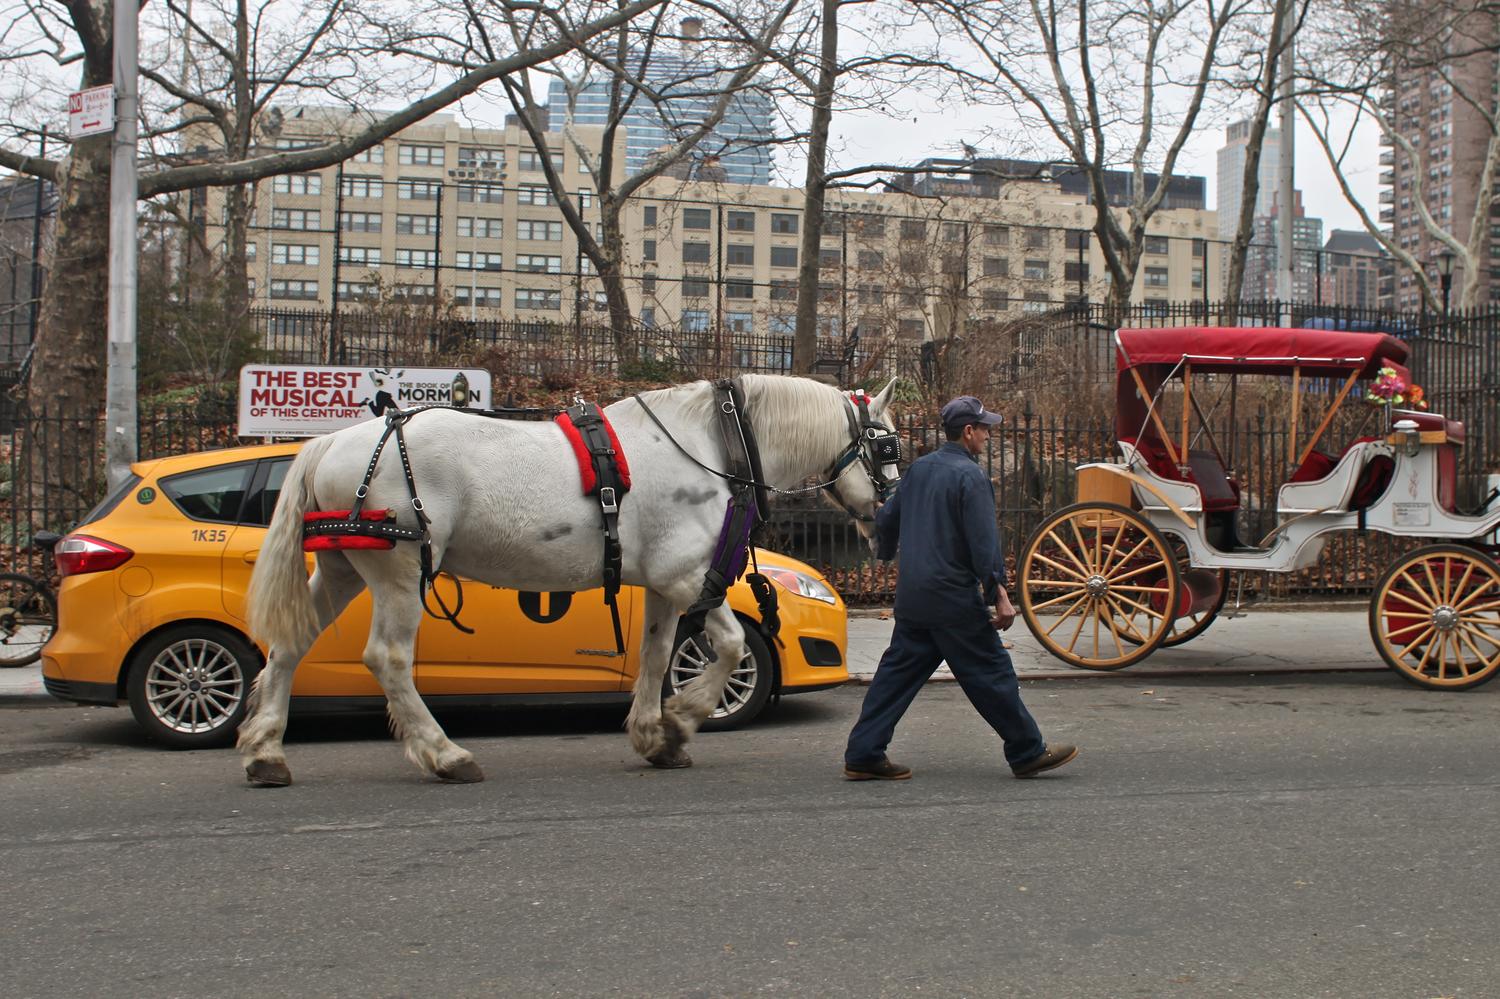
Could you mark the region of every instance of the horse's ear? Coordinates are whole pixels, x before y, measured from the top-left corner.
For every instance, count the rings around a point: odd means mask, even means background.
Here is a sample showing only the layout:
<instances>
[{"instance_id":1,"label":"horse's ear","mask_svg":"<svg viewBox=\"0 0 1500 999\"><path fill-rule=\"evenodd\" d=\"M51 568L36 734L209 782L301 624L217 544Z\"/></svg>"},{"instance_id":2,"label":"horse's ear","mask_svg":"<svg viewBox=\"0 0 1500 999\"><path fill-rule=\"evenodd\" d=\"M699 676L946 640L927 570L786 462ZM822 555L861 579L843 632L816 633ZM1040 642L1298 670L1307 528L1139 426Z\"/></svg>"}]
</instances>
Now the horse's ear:
<instances>
[{"instance_id":1,"label":"horse's ear","mask_svg":"<svg viewBox=\"0 0 1500 999\"><path fill-rule=\"evenodd\" d=\"M893 376L885 387L879 392L871 402L870 407L872 413L883 413L888 406L898 379Z\"/></svg>"}]
</instances>

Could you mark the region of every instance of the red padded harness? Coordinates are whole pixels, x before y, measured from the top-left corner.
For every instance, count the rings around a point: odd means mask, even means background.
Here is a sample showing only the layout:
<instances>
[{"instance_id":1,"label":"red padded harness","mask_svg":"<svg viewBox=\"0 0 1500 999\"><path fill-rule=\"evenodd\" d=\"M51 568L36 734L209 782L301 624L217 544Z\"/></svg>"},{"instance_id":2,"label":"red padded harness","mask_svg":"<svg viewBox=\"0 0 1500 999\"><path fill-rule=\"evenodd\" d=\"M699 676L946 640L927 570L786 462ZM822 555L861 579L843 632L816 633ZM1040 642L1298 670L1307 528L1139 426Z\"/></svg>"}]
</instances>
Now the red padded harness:
<instances>
[{"instance_id":1,"label":"red padded harness","mask_svg":"<svg viewBox=\"0 0 1500 999\"><path fill-rule=\"evenodd\" d=\"M363 534L334 535L330 534L305 534L302 545L304 552L358 549L389 550L394 548L395 542L392 538ZM304 533L309 525L318 524L327 527L332 525L323 522L342 522L348 520L350 510L329 511L315 511L304 514ZM394 515L387 509L362 511L359 515L359 521L394 522Z\"/></svg>"},{"instance_id":2,"label":"red padded harness","mask_svg":"<svg viewBox=\"0 0 1500 999\"><path fill-rule=\"evenodd\" d=\"M565 434L573 450L580 469L584 495L592 495L596 490L598 485L596 473L591 455L580 431L566 410L556 416L556 422ZM628 464L619 443L616 433L601 409L599 415L613 448L618 475L623 489L628 490L632 484Z\"/></svg>"}]
</instances>

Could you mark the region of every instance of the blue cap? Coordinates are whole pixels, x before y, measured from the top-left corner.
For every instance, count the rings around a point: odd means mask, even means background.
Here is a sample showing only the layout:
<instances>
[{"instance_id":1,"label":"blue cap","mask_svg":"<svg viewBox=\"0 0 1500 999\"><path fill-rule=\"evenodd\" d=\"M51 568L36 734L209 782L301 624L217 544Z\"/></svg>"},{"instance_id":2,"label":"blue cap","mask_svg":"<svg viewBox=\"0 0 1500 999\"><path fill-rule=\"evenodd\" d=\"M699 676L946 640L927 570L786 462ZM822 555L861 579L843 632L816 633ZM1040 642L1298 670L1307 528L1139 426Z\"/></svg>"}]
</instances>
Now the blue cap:
<instances>
[{"instance_id":1,"label":"blue cap","mask_svg":"<svg viewBox=\"0 0 1500 999\"><path fill-rule=\"evenodd\" d=\"M961 396L951 400L942 407L940 415L944 427L961 427L971 424L993 426L1002 422L1001 415L986 411L978 398L971 396Z\"/></svg>"}]
</instances>

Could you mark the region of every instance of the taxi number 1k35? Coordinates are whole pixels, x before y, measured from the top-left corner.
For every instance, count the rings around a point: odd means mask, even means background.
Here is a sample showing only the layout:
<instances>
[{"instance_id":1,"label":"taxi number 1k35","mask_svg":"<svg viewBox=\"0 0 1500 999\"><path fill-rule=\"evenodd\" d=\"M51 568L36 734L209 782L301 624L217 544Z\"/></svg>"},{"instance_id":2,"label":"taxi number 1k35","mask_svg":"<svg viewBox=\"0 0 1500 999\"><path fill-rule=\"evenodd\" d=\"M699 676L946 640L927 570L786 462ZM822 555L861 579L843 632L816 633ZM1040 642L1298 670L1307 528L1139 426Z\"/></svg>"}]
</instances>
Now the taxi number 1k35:
<instances>
[{"instance_id":1,"label":"taxi number 1k35","mask_svg":"<svg viewBox=\"0 0 1500 999\"><path fill-rule=\"evenodd\" d=\"M228 535L227 529L192 529L192 539L197 542L226 542Z\"/></svg>"}]
</instances>

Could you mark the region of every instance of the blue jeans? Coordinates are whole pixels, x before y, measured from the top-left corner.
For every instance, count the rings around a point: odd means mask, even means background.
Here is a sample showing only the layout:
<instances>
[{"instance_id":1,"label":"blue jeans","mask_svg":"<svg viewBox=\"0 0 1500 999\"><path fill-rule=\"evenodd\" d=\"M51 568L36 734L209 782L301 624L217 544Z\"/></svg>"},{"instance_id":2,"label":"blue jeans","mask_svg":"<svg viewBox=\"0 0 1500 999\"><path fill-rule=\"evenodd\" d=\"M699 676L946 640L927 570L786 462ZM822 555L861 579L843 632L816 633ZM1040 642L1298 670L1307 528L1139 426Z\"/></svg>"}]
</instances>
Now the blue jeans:
<instances>
[{"instance_id":1,"label":"blue jeans","mask_svg":"<svg viewBox=\"0 0 1500 999\"><path fill-rule=\"evenodd\" d=\"M845 763L854 766L872 764L884 758L896 726L921 688L945 659L973 706L1003 740L1005 758L1012 767L1032 761L1046 750L1039 728L1022 701L1012 661L999 636L986 618L948 627L925 627L903 623L897 618L891 643L883 656L863 702L860 718L851 731L845 753Z\"/></svg>"}]
</instances>

